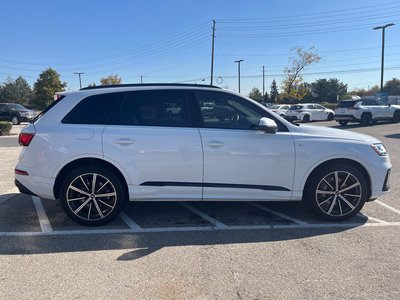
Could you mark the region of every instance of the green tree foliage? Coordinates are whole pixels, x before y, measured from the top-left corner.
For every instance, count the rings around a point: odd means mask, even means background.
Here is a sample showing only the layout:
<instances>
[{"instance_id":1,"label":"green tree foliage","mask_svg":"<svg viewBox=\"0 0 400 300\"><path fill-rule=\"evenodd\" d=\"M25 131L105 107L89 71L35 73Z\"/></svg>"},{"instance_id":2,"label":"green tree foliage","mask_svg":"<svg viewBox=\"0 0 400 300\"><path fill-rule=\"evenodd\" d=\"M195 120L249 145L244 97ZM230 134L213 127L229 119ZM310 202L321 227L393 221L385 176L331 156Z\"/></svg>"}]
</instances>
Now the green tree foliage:
<instances>
[{"instance_id":1,"label":"green tree foliage","mask_svg":"<svg viewBox=\"0 0 400 300\"><path fill-rule=\"evenodd\" d=\"M52 68L48 68L42 72L39 76L38 80L34 83L34 95L33 104L35 108L39 109L43 109L47 106L54 100L54 96L56 92L64 91L66 86L66 82L62 83L60 79L60 75Z\"/></svg>"},{"instance_id":2,"label":"green tree foliage","mask_svg":"<svg viewBox=\"0 0 400 300\"><path fill-rule=\"evenodd\" d=\"M384 89L384 91L389 93L389 95L400 95L400 80L395 78L392 78L394 79L387 81L384 85L383 91Z\"/></svg>"},{"instance_id":3,"label":"green tree foliage","mask_svg":"<svg viewBox=\"0 0 400 300\"><path fill-rule=\"evenodd\" d=\"M309 66L320 61L321 57L318 53L318 51L315 47L311 47L307 50L304 50L303 47L296 47L290 50L294 52L294 56L289 57L289 66L284 69L285 78L282 83L282 86L285 98L300 99L304 97L304 95L299 87L303 79L301 73Z\"/></svg>"},{"instance_id":4,"label":"green tree foliage","mask_svg":"<svg viewBox=\"0 0 400 300\"><path fill-rule=\"evenodd\" d=\"M262 94L259 90L258 88L254 87L253 88L249 94L248 97L258 102L261 102L263 98Z\"/></svg>"},{"instance_id":5,"label":"green tree foliage","mask_svg":"<svg viewBox=\"0 0 400 300\"><path fill-rule=\"evenodd\" d=\"M278 101L279 94L278 87L277 87L275 79L273 79L272 83L270 89L271 87L270 94L270 99L271 103L274 103Z\"/></svg>"},{"instance_id":6,"label":"green tree foliage","mask_svg":"<svg viewBox=\"0 0 400 300\"><path fill-rule=\"evenodd\" d=\"M262 97L262 102L270 102L270 98L268 93L266 90L265 93Z\"/></svg>"},{"instance_id":7,"label":"green tree foliage","mask_svg":"<svg viewBox=\"0 0 400 300\"><path fill-rule=\"evenodd\" d=\"M116 74L114 75L110 75L106 77L102 77L100 80L100 84L103 85L111 85L120 84L122 83L122 79Z\"/></svg>"},{"instance_id":8,"label":"green tree foliage","mask_svg":"<svg viewBox=\"0 0 400 300\"><path fill-rule=\"evenodd\" d=\"M315 82L311 84L312 95L316 98L317 101L324 102L337 102L337 95L342 96L347 93L347 84L342 83L338 79L334 78L327 79L323 78L324 79L319 79L315 81Z\"/></svg>"},{"instance_id":9,"label":"green tree foliage","mask_svg":"<svg viewBox=\"0 0 400 300\"><path fill-rule=\"evenodd\" d=\"M0 91L0 102L7 102L18 103L29 106L29 103L32 98L32 92L31 88L26 80L20 76L16 80L12 80L10 77L4 82L2 87Z\"/></svg>"}]
</instances>

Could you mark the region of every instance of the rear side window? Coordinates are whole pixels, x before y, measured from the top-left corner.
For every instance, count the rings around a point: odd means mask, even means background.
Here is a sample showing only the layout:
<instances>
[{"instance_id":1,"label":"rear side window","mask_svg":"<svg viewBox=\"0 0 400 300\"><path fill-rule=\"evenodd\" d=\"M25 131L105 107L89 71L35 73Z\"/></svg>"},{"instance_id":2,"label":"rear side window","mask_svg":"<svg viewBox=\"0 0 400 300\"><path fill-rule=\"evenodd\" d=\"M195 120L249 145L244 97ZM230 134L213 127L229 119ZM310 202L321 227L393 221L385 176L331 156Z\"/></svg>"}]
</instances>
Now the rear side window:
<instances>
[{"instance_id":1,"label":"rear side window","mask_svg":"<svg viewBox=\"0 0 400 300\"><path fill-rule=\"evenodd\" d=\"M337 106L337 108L347 108L354 107L354 105L359 101L344 101L340 103Z\"/></svg>"},{"instance_id":2,"label":"rear side window","mask_svg":"<svg viewBox=\"0 0 400 300\"><path fill-rule=\"evenodd\" d=\"M191 127L188 98L188 92L183 90L147 90L145 91L138 91L126 92L119 108L115 113L111 123L117 125L157 126L168 127Z\"/></svg>"},{"instance_id":3,"label":"rear side window","mask_svg":"<svg viewBox=\"0 0 400 300\"><path fill-rule=\"evenodd\" d=\"M111 93L107 94L95 95L85 98L81 101L63 118L62 123L73 124L97 124L101 125L108 124L115 106L117 105L123 94L121 93Z\"/></svg>"}]
</instances>

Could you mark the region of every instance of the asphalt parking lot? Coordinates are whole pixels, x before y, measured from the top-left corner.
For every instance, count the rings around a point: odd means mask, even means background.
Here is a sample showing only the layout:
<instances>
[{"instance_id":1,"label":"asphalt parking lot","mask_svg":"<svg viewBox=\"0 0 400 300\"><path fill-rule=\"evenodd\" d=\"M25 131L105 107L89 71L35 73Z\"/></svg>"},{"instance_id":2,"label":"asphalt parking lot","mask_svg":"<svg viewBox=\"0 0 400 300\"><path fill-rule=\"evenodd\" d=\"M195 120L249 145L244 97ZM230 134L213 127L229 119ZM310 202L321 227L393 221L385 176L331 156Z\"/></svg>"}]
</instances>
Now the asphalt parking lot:
<instances>
[{"instance_id":1,"label":"asphalt parking lot","mask_svg":"<svg viewBox=\"0 0 400 300\"><path fill-rule=\"evenodd\" d=\"M387 123L368 127L350 125L345 129L372 135L381 139L389 150L393 166L390 193L366 205L360 214L347 222L335 223L323 221L312 215L301 203L293 204L232 202L194 203L169 202L155 203L128 203L120 217L110 224L95 228L81 226L68 219L56 201L19 194L13 186L13 171L20 149L16 141L21 126L15 126L11 136L0 138L0 264L2 268L0 298L106 298L110 297L152 299L295 299L303 298L314 299L328 298L395 299L400 297L400 256L398 252L400 244L399 230L400 226L400 180L398 173L400 166L400 125ZM312 124L339 128L335 122L321 122Z\"/></svg>"}]
</instances>

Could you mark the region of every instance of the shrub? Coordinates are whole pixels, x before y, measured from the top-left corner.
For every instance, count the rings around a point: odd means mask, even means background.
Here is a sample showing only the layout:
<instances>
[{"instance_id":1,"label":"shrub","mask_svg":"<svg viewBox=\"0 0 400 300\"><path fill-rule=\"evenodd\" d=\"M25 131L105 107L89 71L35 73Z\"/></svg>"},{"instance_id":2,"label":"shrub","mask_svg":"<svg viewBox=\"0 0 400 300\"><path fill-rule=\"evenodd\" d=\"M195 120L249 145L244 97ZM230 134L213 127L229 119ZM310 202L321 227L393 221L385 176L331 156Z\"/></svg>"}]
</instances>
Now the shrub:
<instances>
[{"instance_id":1,"label":"shrub","mask_svg":"<svg viewBox=\"0 0 400 300\"><path fill-rule=\"evenodd\" d=\"M12 123L11 122L1 121L0 122L0 136L5 135L9 135L10 131L12 127Z\"/></svg>"}]
</instances>

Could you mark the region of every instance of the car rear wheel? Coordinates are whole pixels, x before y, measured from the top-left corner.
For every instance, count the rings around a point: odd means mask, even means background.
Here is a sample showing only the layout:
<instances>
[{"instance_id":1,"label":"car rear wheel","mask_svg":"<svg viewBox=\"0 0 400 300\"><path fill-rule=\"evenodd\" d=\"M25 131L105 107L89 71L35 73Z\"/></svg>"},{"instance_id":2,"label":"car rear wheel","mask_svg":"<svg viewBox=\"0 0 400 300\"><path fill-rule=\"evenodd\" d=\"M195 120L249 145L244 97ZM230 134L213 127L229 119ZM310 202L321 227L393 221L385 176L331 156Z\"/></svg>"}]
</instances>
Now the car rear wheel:
<instances>
[{"instance_id":1,"label":"car rear wheel","mask_svg":"<svg viewBox=\"0 0 400 300\"><path fill-rule=\"evenodd\" d=\"M334 116L332 113L329 113L327 117L328 122L329 121L333 120Z\"/></svg>"},{"instance_id":2,"label":"car rear wheel","mask_svg":"<svg viewBox=\"0 0 400 300\"><path fill-rule=\"evenodd\" d=\"M304 115L303 120L301 121L305 122L309 122L310 120L310 116L308 115Z\"/></svg>"},{"instance_id":3,"label":"car rear wheel","mask_svg":"<svg viewBox=\"0 0 400 300\"><path fill-rule=\"evenodd\" d=\"M400 121L400 111L395 111L393 116L392 121L395 123L399 123Z\"/></svg>"},{"instance_id":4,"label":"car rear wheel","mask_svg":"<svg viewBox=\"0 0 400 300\"><path fill-rule=\"evenodd\" d=\"M345 164L337 164L335 165L329 165L323 168L313 177L308 191L306 200L316 214L324 219L334 221L340 221L348 219L359 213L368 197L368 188L367 181L364 174L360 170L353 166Z\"/></svg>"},{"instance_id":5,"label":"car rear wheel","mask_svg":"<svg viewBox=\"0 0 400 300\"><path fill-rule=\"evenodd\" d=\"M95 226L105 224L111 221L117 217L121 210L125 199L124 190L120 179L107 169L99 167L88 167L80 168L71 172L65 179L61 187L60 196L61 205L68 216L77 222L86 225L91 225Z\"/></svg>"},{"instance_id":6,"label":"car rear wheel","mask_svg":"<svg viewBox=\"0 0 400 300\"><path fill-rule=\"evenodd\" d=\"M361 118L361 122L360 122L362 126L368 126L372 121L372 117L369 113L366 113L362 114Z\"/></svg>"},{"instance_id":7,"label":"car rear wheel","mask_svg":"<svg viewBox=\"0 0 400 300\"><path fill-rule=\"evenodd\" d=\"M13 125L19 125L20 124L20 120L19 120L18 116L12 116L11 121Z\"/></svg>"}]
</instances>

